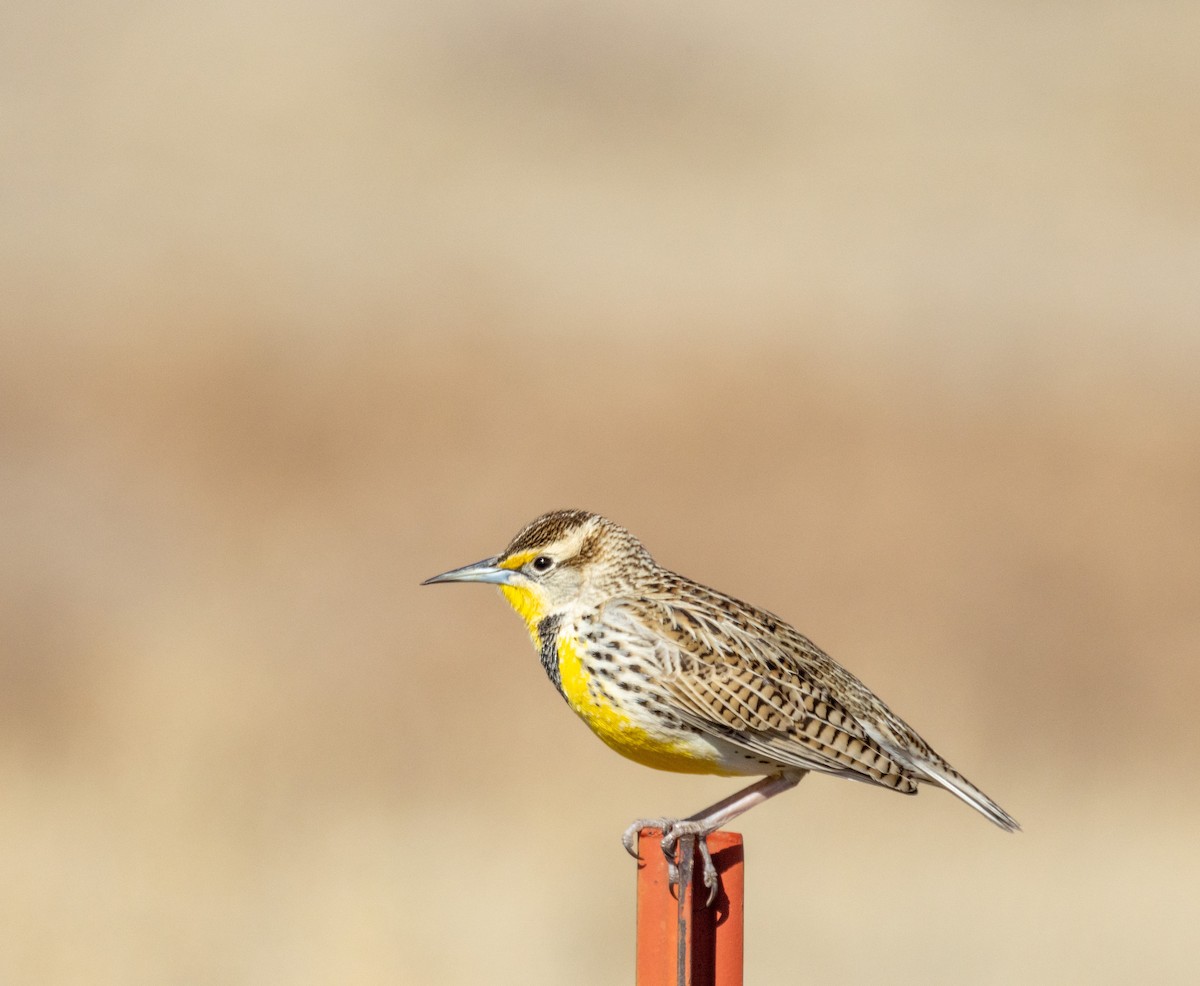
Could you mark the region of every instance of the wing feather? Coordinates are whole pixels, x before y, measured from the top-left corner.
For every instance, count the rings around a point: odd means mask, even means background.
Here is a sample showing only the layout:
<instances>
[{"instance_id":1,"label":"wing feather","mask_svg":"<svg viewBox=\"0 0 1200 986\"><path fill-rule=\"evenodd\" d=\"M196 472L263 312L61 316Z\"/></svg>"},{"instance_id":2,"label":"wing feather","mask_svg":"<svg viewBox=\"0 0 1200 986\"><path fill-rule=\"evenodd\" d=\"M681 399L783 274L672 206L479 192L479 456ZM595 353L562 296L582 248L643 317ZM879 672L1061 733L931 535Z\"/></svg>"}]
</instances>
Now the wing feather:
<instances>
[{"instance_id":1,"label":"wing feather","mask_svg":"<svg viewBox=\"0 0 1200 986\"><path fill-rule=\"evenodd\" d=\"M713 605L690 605L676 600L642 598L621 607L625 633L634 632L656 654L659 673L657 682L674 710L689 726L719 737L755 757L790 767L836 773L910 793L916 790L915 777L902 762L889 755L835 695L845 691L846 681L823 683L821 675L833 670L865 692L865 687L785 623L739 603L738 622L719 622L704 611Z\"/></svg>"}]
</instances>

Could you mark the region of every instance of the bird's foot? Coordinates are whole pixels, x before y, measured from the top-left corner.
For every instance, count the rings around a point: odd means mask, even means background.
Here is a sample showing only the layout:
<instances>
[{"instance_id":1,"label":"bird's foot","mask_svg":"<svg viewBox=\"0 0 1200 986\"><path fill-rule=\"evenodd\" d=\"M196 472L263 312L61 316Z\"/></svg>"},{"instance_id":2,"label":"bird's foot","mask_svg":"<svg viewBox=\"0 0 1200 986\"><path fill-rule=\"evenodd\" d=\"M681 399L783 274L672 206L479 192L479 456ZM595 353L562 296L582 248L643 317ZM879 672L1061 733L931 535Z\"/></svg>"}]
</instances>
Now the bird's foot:
<instances>
[{"instance_id":1,"label":"bird's foot","mask_svg":"<svg viewBox=\"0 0 1200 986\"><path fill-rule=\"evenodd\" d=\"M680 882L679 867L676 862L677 848L681 840L686 838L698 849L702 863L702 881L708 892L706 905L711 906L716 897L719 884L717 873L705 838L716 828L702 822L685 819L654 819L640 819L632 823L623 834L622 842L627 852L635 858L640 859L635 847L638 835L644 828L659 828L663 833L661 847L667 864L669 884L678 886ZM684 850L689 850L686 844Z\"/></svg>"},{"instance_id":2,"label":"bird's foot","mask_svg":"<svg viewBox=\"0 0 1200 986\"><path fill-rule=\"evenodd\" d=\"M634 858L640 860L641 858L637 850L637 841L641 831L648 828L657 828L665 832L678 820L666 818L643 818L636 820L628 826L622 836L622 843L626 851Z\"/></svg>"},{"instance_id":3,"label":"bird's foot","mask_svg":"<svg viewBox=\"0 0 1200 986\"><path fill-rule=\"evenodd\" d=\"M685 838L694 845L701 858L702 864L702 881L708 892L705 906L711 906L716 898L719 886L718 877L707 842L707 836L716 829L710 824L685 819L672 821L664 830L662 846L668 861L669 877L672 883L678 884L678 868L673 864L677 845ZM684 851L690 851L690 846L685 842Z\"/></svg>"}]
</instances>

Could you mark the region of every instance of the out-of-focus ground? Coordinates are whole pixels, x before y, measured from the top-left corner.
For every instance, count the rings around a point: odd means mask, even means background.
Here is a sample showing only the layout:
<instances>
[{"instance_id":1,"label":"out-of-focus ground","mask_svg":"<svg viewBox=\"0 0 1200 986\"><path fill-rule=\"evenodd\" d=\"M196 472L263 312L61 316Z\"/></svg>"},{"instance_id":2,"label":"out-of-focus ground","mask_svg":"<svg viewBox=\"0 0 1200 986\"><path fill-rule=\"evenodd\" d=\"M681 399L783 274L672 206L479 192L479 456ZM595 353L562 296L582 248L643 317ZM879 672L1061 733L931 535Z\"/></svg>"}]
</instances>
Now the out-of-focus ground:
<instances>
[{"instance_id":1,"label":"out-of-focus ground","mask_svg":"<svg viewBox=\"0 0 1200 986\"><path fill-rule=\"evenodd\" d=\"M844 661L1026 826L1008 837L938 791L913 799L820 777L748 816L748 982L1107 983L1195 981L1200 593L1200 15L1196 4L894 5L528 4L78 5L60 11L20 0L0 21L0 983L620 983L632 980L633 869L617 837L635 815L690 811L731 791L733 781L657 774L618 759L586 733L547 684L518 622L490 589L416 586L422 578L498 551L525 520L563 504L599 509L638 532L663 563L783 614Z\"/></svg>"}]
</instances>

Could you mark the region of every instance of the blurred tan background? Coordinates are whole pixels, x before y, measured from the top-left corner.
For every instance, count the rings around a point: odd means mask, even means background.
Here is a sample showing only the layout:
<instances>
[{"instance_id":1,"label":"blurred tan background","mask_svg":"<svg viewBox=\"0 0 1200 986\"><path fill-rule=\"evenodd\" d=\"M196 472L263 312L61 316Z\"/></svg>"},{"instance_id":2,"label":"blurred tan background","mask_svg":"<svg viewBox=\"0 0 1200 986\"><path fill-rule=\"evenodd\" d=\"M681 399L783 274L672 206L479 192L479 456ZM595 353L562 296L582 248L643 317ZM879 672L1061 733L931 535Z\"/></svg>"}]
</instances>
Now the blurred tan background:
<instances>
[{"instance_id":1,"label":"blurred tan background","mask_svg":"<svg viewBox=\"0 0 1200 986\"><path fill-rule=\"evenodd\" d=\"M533 515L561 505L598 509L639 533L661 562L783 614L848 665L1026 826L1010 838L937 791L912 799L820 777L748 816L748 983L1194 983L1197 920L1200 595L1200 7L1193 3L895 4L524 3L82 4L61 8L15 0L0 20L0 983L620 984L632 981L634 868L617 837L635 815L692 811L732 790L733 781L657 774L621 760L593 739L551 690L515 617L490 589L416 586L422 578L495 552Z\"/></svg>"}]
</instances>

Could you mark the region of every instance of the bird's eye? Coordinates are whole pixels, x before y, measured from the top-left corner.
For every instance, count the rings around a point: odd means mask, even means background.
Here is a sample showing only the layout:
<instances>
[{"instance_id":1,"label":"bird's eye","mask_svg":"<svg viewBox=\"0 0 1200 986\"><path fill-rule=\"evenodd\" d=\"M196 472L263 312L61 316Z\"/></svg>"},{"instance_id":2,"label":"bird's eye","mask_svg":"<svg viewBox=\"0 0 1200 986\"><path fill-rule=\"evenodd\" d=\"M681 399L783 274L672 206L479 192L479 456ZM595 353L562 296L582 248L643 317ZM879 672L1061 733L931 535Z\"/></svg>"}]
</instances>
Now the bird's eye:
<instances>
[{"instance_id":1,"label":"bird's eye","mask_svg":"<svg viewBox=\"0 0 1200 986\"><path fill-rule=\"evenodd\" d=\"M543 555L535 558L532 563L532 567L534 571L541 573L547 572L554 564L553 559L548 556Z\"/></svg>"}]
</instances>

